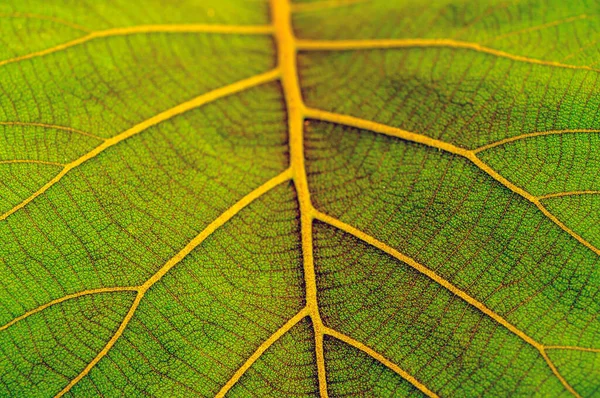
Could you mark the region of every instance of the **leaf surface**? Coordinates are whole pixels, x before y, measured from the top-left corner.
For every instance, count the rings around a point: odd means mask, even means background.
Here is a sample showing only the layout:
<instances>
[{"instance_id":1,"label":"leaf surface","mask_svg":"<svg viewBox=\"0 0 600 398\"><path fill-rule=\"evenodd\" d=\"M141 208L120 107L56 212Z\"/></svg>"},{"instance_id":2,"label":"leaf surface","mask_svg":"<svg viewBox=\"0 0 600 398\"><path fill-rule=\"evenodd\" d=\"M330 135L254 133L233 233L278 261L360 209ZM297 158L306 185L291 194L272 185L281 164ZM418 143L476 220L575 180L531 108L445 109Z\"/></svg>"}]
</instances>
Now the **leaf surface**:
<instances>
[{"instance_id":1,"label":"leaf surface","mask_svg":"<svg viewBox=\"0 0 600 398\"><path fill-rule=\"evenodd\" d=\"M129 2L117 0L67 1L6 1L0 5L0 379L1 396L376 396L594 396L600 393L600 227L600 138L597 52L598 4L552 1L482 2L394 0L242 1Z\"/></svg>"}]
</instances>

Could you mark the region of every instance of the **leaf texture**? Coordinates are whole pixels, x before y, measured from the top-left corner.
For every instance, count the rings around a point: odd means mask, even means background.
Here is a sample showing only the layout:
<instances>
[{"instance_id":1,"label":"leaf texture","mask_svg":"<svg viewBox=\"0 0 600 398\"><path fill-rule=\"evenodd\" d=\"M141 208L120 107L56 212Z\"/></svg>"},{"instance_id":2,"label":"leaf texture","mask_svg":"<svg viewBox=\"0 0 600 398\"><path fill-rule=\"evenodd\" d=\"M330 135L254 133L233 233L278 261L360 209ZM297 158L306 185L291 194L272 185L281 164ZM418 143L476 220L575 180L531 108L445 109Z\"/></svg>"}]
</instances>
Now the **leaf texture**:
<instances>
[{"instance_id":1,"label":"leaf texture","mask_svg":"<svg viewBox=\"0 0 600 398\"><path fill-rule=\"evenodd\" d=\"M593 396L600 395L600 180L598 28L598 3L543 1L485 2L394 0L250 0L120 1L9 0L0 4L0 371L0 396L151 396L428 397Z\"/></svg>"}]
</instances>

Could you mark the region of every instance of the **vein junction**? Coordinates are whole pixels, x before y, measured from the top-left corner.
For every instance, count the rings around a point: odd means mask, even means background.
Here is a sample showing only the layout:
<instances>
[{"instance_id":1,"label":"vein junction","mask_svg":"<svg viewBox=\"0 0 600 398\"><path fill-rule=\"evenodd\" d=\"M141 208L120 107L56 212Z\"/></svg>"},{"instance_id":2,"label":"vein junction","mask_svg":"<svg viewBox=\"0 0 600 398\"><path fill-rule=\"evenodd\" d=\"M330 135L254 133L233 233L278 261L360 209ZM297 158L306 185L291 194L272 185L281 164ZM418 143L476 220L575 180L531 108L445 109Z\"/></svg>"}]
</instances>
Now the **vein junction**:
<instances>
[{"instance_id":1,"label":"vein junction","mask_svg":"<svg viewBox=\"0 0 600 398\"><path fill-rule=\"evenodd\" d=\"M570 393L579 396L559 372L548 356L546 351L555 349L600 352L600 349L571 346L545 345L532 338L481 302L423 265L373 237L341 221L319 211L312 205L305 166L303 126L305 118L315 119L364 129L425 145L464 157L507 188L528 200L566 232L599 255L600 250L567 227L546 209L541 201L548 198L569 195L596 194L600 191L563 192L536 197L510 182L482 161L476 153L513 141L541 135L583 132L600 132L600 130L568 130L533 133L506 139L473 150L469 150L419 134L353 117L306 107L303 101L299 84L296 55L300 50L341 50L409 47L443 47L469 49L519 61L564 68L596 70L586 66L577 66L513 55L476 44L442 39L428 40L422 39L343 41L319 41L299 40L294 36L291 21L292 6L289 0L271 0L272 25L264 26L188 25L151 25L92 32L78 39L44 50L0 62L0 66L60 51L102 37L157 32L196 32L234 34L273 34L278 48L278 65L276 69L210 92L163 112L110 139L104 139L65 127L31 123L30 125L62 129L98 138L102 143L84 156L64 166L58 175L21 203L0 216L1 222L42 194L70 171L112 146L143 131L152 126L207 103L270 81L279 80L283 87L288 113L290 164L288 169L251 192L219 216L145 282L139 286L92 289L64 296L31 310L0 327L1 331L51 306L86 295L128 291L136 293L134 301L115 333L103 348L85 368L58 393L57 397L63 396L88 373L108 352L124 332L148 290L216 230L255 200L286 181L293 181L297 193L300 211L304 273L306 289L305 307L260 345L248 359L218 392L217 397L223 397L271 345L304 318L309 317L313 323L320 394L323 398L328 396L323 343L323 335L329 335L366 353L404 378L429 397L438 397L435 393L383 355L353 338L326 326L320 317L313 252L313 221L318 220L351 234L403 262L428 277L485 314L538 350L554 374ZM363 0L325 1L322 6L349 5ZM6 125L28 125L20 122L0 122ZM297 11L311 11L296 6ZM22 162L17 160L4 163Z\"/></svg>"}]
</instances>

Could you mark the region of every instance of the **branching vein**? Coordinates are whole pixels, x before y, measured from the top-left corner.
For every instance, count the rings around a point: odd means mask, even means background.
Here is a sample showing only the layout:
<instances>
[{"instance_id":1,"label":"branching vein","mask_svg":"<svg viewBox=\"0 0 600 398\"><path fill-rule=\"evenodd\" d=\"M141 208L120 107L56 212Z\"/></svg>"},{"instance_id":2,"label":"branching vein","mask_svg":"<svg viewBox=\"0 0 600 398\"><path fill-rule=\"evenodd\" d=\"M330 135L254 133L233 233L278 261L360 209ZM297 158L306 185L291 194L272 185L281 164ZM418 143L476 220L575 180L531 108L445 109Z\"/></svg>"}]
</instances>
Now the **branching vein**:
<instances>
[{"instance_id":1,"label":"branching vein","mask_svg":"<svg viewBox=\"0 0 600 398\"><path fill-rule=\"evenodd\" d=\"M256 361L260 358L262 354L294 326L304 318L309 315L308 309L305 307L260 345L256 350L233 375L215 396L215 398L223 398L227 393Z\"/></svg>"},{"instance_id":2,"label":"branching vein","mask_svg":"<svg viewBox=\"0 0 600 398\"><path fill-rule=\"evenodd\" d=\"M120 28L116 28L92 32L86 35L70 41L42 50L0 61L0 66L57 52L100 38L131 35L136 34L159 33L205 33L228 34L263 35L267 35L272 34L273 28L268 25L248 26L200 24L175 24L171 25L145 25Z\"/></svg>"},{"instance_id":3,"label":"branching vein","mask_svg":"<svg viewBox=\"0 0 600 398\"><path fill-rule=\"evenodd\" d=\"M487 144L473 150L474 154L483 151L509 143L529 138L542 136L555 135L560 135L574 133L600 133L600 130L596 129L566 129L562 130L554 130L528 133L506 138L498 141Z\"/></svg>"},{"instance_id":4,"label":"branching vein","mask_svg":"<svg viewBox=\"0 0 600 398\"><path fill-rule=\"evenodd\" d=\"M566 64L554 61L550 61L512 54L504 51L498 50L476 43L453 40L454 39L415 39L384 39L362 40L298 40L297 44L299 50L308 51L332 51L355 50L385 49L404 48L440 48L463 49L470 50L520 62L561 68L585 70L599 72L600 70L586 65L578 65Z\"/></svg>"},{"instance_id":5,"label":"branching vein","mask_svg":"<svg viewBox=\"0 0 600 398\"><path fill-rule=\"evenodd\" d=\"M295 3L291 5L291 11L294 13L310 12L319 11L324 9L328 9L337 8L363 3L369 2L369 0L325 0L321 1L306 3Z\"/></svg>"},{"instance_id":6,"label":"branching vein","mask_svg":"<svg viewBox=\"0 0 600 398\"><path fill-rule=\"evenodd\" d=\"M563 25L583 20L590 19L590 15L583 14L576 16L567 18L546 23L540 25L514 31L499 35L487 41L488 43L494 41L500 40L509 37L529 33Z\"/></svg>"},{"instance_id":7,"label":"branching vein","mask_svg":"<svg viewBox=\"0 0 600 398\"><path fill-rule=\"evenodd\" d=\"M403 262L448 290L504 327L538 350L552 371L566 389L576 396L579 396L558 371L546 353L546 346L538 342L497 313L479 301L444 278L428 268L384 243L358 229L351 226L337 219L315 210L315 218L354 236Z\"/></svg>"},{"instance_id":8,"label":"branching vein","mask_svg":"<svg viewBox=\"0 0 600 398\"><path fill-rule=\"evenodd\" d=\"M543 200L553 198L563 197L568 196L589 195L599 195L600 191L596 190L584 190L580 191L573 191L557 192L543 195L538 197L539 200Z\"/></svg>"},{"instance_id":9,"label":"branching vein","mask_svg":"<svg viewBox=\"0 0 600 398\"><path fill-rule=\"evenodd\" d=\"M470 304L538 350L554 374L572 395L579 396L558 371L545 351L555 349L600 352L600 349L569 346L552 346L539 343L498 314L430 269L354 227L318 211L312 206L305 164L303 123L308 118L331 122L373 131L435 148L464 157L504 186L533 203L557 225L587 247L600 255L600 250L569 229L543 206L540 200L561 196L600 193L596 191L563 192L536 197L513 184L482 161L477 155L481 151L524 138L552 134L575 133L596 133L600 130L567 130L532 133L506 139L471 150L425 136L389 126L345 115L307 108L303 101L299 83L296 55L298 51L327 51L395 48L422 48L433 47L471 50L521 62L562 68L600 71L589 66L579 66L515 55L475 43L446 39L338 40L300 40L294 36L291 21L291 12L302 12L354 4L365 0L328 0L315 3L292 5L289 0L271 0L272 25L258 26L206 25L201 24L179 25L149 25L96 31L68 42L43 50L1 61L0 66L61 51L99 38L147 33L175 33L192 32L229 34L274 35L277 46L278 66L275 70L240 81L197 97L158 114L109 139L105 139L70 128L39 123L11 122L0 122L0 125L27 125L54 128L89 136L103 141L100 145L81 157L65 165L60 173L24 201L0 216L0 222L25 206L55 184L70 171L109 148L157 124L222 97L242 91L261 84L280 79L283 88L288 114L290 161L289 169L255 189L219 216L145 282L138 286L91 289L65 296L31 310L0 327L1 331L34 314L59 303L87 295L123 291L137 292L135 299L115 333L89 364L56 395L60 398L89 373L110 350L125 331L147 291L215 231L251 203L278 185L290 180L295 184L300 212L302 249L306 290L306 306L259 346L256 350L232 376L216 396L223 397L268 348L305 317L310 317L313 325L320 394L324 398L328 395L323 343L323 337L327 334L366 353L392 370L430 397L438 397L418 380L382 355L364 344L323 324L319 310L313 251L313 220L318 219L357 237L407 264Z\"/></svg>"},{"instance_id":10,"label":"branching vein","mask_svg":"<svg viewBox=\"0 0 600 398\"><path fill-rule=\"evenodd\" d=\"M137 291L138 287L113 287L109 288L102 288L86 290L76 293L67 295L57 299L51 301L47 303L28 311L22 315L15 318L9 322L0 327L0 332L6 329L20 321L25 319L32 315L33 315L50 307L63 302L80 297L88 295L92 295L104 293L120 292L125 291Z\"/></svg>"},{"instance_id":11,"label":"branching vein","mask_svg":"<svg viewBox=\"0 0 600 398\"><path fill-rule=\"evenodd\" d=\"M44 20L60 24L71 28L77 30L84 32L90 32L90 30L81 25L59 18L53 16L31 13L26 13L16 12L14 13L0 13L0 18L22 18L31 19Z\"/></svg>"},{"instance_id":12,"label":"branching vein","mask_svg":"<svg viewBox=\"0 0 600 398\"><path fill-rule=\"evenodd\" d=\"M433 398L438 397L438 395L433 392L411 375L402 369L393 362L389 360L379 353L362 343L340 332L325 326L324 333L333 337L365 353L378 361L408 381L421 391L426 395Z\"/></svg>"},{"instance_id":13,"label":"branching vein","mask_svg":"<svg viewBox=\"0 0 600 398\"><path fill-rule=\"evenodd\" d=\"M102 141L106 140L104 138L97 136L93 134L69 127L50 124L43 123L29 122L7 121L3 121L5 122L0 122L0 126L29 126L46 128L69 132L74 133L85 136L88 136Z\"/></svg>"},{"instance_id":14,"label":"branching vein","mask_svg":"<svg viewBox=\"0 0 600 398\"><path fill-rule=\"evenodd\" d=\"M115 333L103 348L84 369L61 390L56 396L56 398L61 397L66 393L93 369L96 364L107 354L121 336L134 315L142 299L148 290L207 238L217 229L228 221L251 203L265 194L277 186L291 179L293 174L289 169L260 186L229 208L203 230L181 250L161 267L154 275L141 285L127 290L135 290L137 293L132 305Z\"/></svg>"},{"instance_id":15,"label":"branching vein","mask_svg":"<svg viewBox=\"0 0 600 398\"><path fill-rule=\"evenodd\" d=\"M4 220L11 215L25 206L50 188L59 181L72 170L89 160L94 158L107 149L153 126L208 103L220 98L275 80L279 77L279 70L273 70L269 72L251 77L201 95L189 101L185 102L158 114L103 142L103 143L79 158L65 165L62 171L44 185L30 196L17 205L0 216L0 221Z\"/></svg>"},{"instance_id":16,"label":"branching vein","mask_svg":"<svg viewBox=\"0 0 600 398\"><path fill-rule=\"evenodd\" d=\"M35 164L50 165L60 167L64 167L64 164L56 162L39 160L29 159L14 159L10 160L0 160L0 165L3 164L15 164L24 163Z\"/></svg>"},{"instance_id":17,"label":"branching vein","mask_svg":"<svg viewBox=\"0 0 600 398\"><path fill-rule=\"evenodd\" d=\"M306 291L306 306L312 321L315 338L316 356L320 395L324 398L328 397L323 344L323 324L320 316L317 297L316 274L314 266L312 226L312 206L305 165L303 128L304 118L304 106L299 83L296 54L296 41L291 24L291 5L289 0L271 0L271 13L275 30L275 38L277 46L278 64L281 71L281 78L288 115L288 126L290 157L290 167L293 173L293 178L298 198L301 224L301 235Z\"/></svg>"},{"instance_id":18,"label":"branching vein","mask_svg":"<svg viewBox=\"0 0 600 398\"><path fill-rule=\"evenodd\" d=\"M593 245L567 226L554 215L544 206L539 197L533 195L511 182L489 166L479 158L474 150L465 149L446 142L442 141L423 135L411 132L398 128L346 115L313 109L306 109L306 115L310 118L345 125L378 133L425 145L430 147L461 156L469 160L476 166L497 181L510 190L526 199L532 203L548 218L564 231L595 253L600 255L600 249Z\"/></svg>"}]
</instances>

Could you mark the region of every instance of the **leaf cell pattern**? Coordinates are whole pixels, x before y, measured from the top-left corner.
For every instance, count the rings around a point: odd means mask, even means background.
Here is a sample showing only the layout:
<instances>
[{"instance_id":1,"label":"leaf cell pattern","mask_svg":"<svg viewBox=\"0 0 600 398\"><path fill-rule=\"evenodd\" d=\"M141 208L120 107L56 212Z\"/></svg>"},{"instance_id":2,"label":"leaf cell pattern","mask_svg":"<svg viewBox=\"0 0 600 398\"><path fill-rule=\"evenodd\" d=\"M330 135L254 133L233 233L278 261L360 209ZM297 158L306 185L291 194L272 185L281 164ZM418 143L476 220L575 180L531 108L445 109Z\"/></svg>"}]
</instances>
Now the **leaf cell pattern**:
<instances>
[{"instance_id":1,"label":"leaf cell pattern","mask_svg":"<svg viewBox=\"0 0 600 398\"><path fill-rule=\"evenodd\" d=\"M0 5L0 231L0 395L13 396L419 396L594 396L600 393L600 275L598 99L597 4L538 1L464 3L446 0L425 7L421 1L356 0L184 1L174 6L151 0L134 7L122 0L72 2L27 0Z\"/></svg>"}]
</instances>

